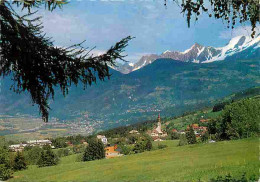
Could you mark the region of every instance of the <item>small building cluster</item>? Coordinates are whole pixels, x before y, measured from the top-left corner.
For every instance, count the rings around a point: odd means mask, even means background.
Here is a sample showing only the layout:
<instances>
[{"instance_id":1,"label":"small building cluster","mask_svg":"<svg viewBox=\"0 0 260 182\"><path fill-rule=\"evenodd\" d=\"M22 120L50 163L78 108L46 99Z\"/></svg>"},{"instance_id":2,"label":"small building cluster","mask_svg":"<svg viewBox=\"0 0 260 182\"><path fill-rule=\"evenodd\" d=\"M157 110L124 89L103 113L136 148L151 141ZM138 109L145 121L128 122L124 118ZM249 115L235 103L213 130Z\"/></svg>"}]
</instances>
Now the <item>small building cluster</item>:
<instances>
[{"instance_id":1,"label":"small building cluster","mask_svg":"<svg viewBox=\"0 0 260 182\"><path fill-rule=\"evenodd\" d=\"M117 145L110 146L110 144L108 142L107 138L103 135L97 135L97 139L101 140L104 145L106 146L105 149L105 156L107 159L112 158L119 157L123 155L121 154L120 153L121 149L118 148Z\"/></svg>"},{"instance_id":2,"label":"small building cluster","mask_svg":"<svg viewBox=\"0 0 260 182\"><path fill-rule=\"evenodd\" d=\"M187 126L187 132L190 128L191 127L192 127L196 136L197 137L201 137L201 135L203 135L208 130L207 127L203 126L199 126L199 124L194 124Z\"/></svg>"},{"instance_id":3,"label":"small building cluster","mask_svg":"<svg viewBox=\"0 0 260 182\"><path fill-rule=\"evenodd\" d=\"M23 145L22 143L20 144L11 145L9 146L9 150L14 151L12 152L23 151L25 147L33 146L37 146L41 147L45 145L47 145L51 146L52 142L49 140L30 140L25 143ZM54 148L53 145L52 148Z\"/></svg>"}]
</instances>

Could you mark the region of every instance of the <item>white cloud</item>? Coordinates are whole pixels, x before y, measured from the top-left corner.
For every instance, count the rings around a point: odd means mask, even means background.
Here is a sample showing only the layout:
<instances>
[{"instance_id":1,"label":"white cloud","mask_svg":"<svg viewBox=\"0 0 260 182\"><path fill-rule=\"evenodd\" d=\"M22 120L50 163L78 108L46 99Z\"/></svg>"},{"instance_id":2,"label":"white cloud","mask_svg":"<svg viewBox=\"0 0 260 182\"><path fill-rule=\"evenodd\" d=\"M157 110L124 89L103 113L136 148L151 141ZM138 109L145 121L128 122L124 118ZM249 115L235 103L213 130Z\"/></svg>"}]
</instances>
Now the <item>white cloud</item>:
<instances>
[{"instance_id":1,"label":"white cloud","mask_svg":"<svg viewBox=\"0 0 260 182\"><path fill-rule=\"evenodd\" d=\"M230 29L220 32L219 38L224 39L231 39L231 38L243 35L247 36L251 36L252 31L251 30L251 26L239 26L239 27L232 29ZM257 26L256 29L256 34L257 36L260 32L260 26Z\"/></svg>"}]
</instances>

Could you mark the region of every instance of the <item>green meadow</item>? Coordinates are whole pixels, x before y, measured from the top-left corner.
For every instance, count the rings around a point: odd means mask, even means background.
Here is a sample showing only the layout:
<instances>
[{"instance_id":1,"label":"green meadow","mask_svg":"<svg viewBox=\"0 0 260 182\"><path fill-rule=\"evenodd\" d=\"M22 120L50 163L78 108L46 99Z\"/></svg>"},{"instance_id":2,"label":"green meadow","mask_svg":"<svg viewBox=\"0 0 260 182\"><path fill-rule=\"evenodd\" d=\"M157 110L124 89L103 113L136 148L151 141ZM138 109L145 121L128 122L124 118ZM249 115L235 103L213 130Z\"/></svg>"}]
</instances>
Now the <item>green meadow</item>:
<instances>
[{"instance_id":1,"label":"green meadow","mask_svg":"<svg viewBox=\"0 0 260 182\"><path fill-rule=\"evenodd\" d=\"M16 172L10 182L25 181L49 181L77 181L106 182L117 181L121 182L158 181L197 181L199 180L206 181L219 175L225 175L229 174L236 176L241 176L245 171L248 178L253 175L258 176L260 167L258 158L259 150L259 140L255 138L239 140L218 142L214 143L200 144L177 147L178 141L165 141L161 143L168 145L168 147L138 154L131 155L113 159L106 159L88 162L76 162L77 155L73 155L61 158L60 164L56 166L50 167L39 168L36 166L30 166L27 170ZM153 144L156 149L157 144L155 141Z\"/></svg>"}]
</instances>

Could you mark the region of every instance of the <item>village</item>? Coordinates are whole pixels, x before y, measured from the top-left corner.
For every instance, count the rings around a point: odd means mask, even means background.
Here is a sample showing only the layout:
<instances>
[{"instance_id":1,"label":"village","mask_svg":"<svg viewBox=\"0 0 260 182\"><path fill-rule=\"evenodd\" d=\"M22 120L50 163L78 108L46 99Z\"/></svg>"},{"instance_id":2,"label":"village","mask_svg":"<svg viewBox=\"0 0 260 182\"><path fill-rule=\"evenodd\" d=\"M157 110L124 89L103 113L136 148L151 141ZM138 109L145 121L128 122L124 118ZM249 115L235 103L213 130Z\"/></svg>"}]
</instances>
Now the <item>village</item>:
<instances>
[{"instance_id":1,"label":"village","mask_svg":"<svg viewBox=\"0 0 260 182\"><path fill-rule=\"evenodd\" d=\"M108 158L113 158L123 156L122 149L121 150L122 144L121 146L119 142L108 142L114 140L118 140L118 138L108 138L104 135L102 135L98 134L97 136L96 134L96 139L101 141L103 143L105 152L105 158L110 159ZM53 144L51 139L47 139L43 140L31 140L18 144L11 145L9 146L9 150L13 152L19 152L23 151L26 147L34 147L36 146L42 148L42 147L47 145L51 147L52 149L59 148ZM158 114L157 120L156 124L152 130L147 130L145 134L149 136L152 141L157 142L163 141L169 139L169 133L162 129L162 124L160 114ZM201 124L194 123L190 125L187 126L186 130L178 130L173 128L170 132L179 135L183 135L192 128L197 139L199 139L202 135L206 133L208 128L204 125L208 123L208 120L204 119L202 119L198 122ZM130 131L129 130L128 135L130 137L143 138L138 130L134 129ZM88 143L85 139L81 139L83 140L80 140L80 144L84 147L88 147ZM75 143L74 145L71 141L66 141L66 146L71 148L75 147ZM129 143L128 141L128 145L132 145L133 147L137 142L137 138L136 141L131 142ZM203 124L203 126L199 125ZM130 139L125 139L128 140Z\"/></svg>"}]
</instances>

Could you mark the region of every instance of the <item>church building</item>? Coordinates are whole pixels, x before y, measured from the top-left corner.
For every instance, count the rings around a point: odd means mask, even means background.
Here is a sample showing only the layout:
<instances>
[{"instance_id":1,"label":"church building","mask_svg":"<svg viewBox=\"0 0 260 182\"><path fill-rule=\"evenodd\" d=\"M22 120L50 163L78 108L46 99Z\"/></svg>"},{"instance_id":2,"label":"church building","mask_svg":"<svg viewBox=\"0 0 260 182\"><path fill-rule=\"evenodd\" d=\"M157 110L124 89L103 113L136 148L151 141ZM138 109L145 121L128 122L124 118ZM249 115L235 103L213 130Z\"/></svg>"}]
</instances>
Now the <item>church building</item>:
<instances>
[{"instance_id":1,"label":"church building","mask_svg":"<svg viewBox=\"0 0 260 182\"><path fill-rule=\"evenodd\" d=\"M157 127L152 130L151 135L151 136L155 142L156 141L161 140L161 137L166 137L167 135L167 133L162 131L161 126L161 122L160 113L158 114L157 123Z\"/></svg>"}]
</instances>

